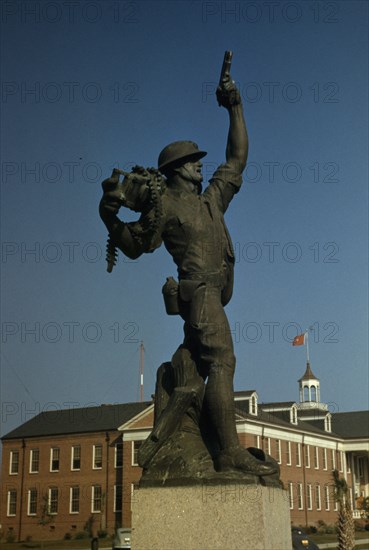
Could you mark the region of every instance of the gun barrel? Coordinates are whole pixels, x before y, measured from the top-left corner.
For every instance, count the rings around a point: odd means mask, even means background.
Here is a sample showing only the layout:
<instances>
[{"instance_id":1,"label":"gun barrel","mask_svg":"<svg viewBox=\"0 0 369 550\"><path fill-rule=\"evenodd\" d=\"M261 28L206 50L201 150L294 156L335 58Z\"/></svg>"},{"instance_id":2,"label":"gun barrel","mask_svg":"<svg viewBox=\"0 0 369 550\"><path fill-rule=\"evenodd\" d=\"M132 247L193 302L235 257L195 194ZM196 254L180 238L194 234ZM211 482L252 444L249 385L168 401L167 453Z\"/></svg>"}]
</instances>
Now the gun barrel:
<instances>
[{"instance_id":1,"label":"gun barrel","mask_svg":"<svg viewBox=\"0 0 369 550\"><path fill-rule=\"evenodd\" d=\"M233 53L232 51L226 51L224 55L224 58L221 72L220 76L219 85L220 87L222 85L222 81L225 76L225 75L230 73L231 66Z\"/></svg>"}]
</instances>

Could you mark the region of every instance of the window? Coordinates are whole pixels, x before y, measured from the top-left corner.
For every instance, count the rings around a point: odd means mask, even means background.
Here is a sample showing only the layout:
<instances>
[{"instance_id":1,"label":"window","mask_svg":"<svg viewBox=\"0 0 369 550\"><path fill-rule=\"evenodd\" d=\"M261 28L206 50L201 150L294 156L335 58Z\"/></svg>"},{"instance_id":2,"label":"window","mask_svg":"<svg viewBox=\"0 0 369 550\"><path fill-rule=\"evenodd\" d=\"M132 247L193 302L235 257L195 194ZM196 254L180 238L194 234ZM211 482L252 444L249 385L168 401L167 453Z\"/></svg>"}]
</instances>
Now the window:
<instances>
[{"instance_id":1,"label":"window","mask_svg":"<svg viewBox=\"0 0 369 550\"><path fill-rule=\"evenodd\" d=\"M115 468L121 468L123 465L123 446L122 442L120 442L115 445Z\"/></svg>"},{"instance_id":2,"label":"window","mask_svg":"<svg viewBox=\"0 0 369 550\"><path fill-rule=\"evenodd\" d=\"M122 500L123 498L122 485L115 485L114 488L114 512L121 512L122 510Z\"/></svg>"},{"instance_id":3,"label":"window","mask_svg":"<svg viewBox=\"0 0 369 550\"><path fill-rule=\"evenodd\" d=\"M131 483L131 513L132 511L132 507L134 501L135 503L135 492L138 488L138 484L137 482L135 483Z\"/></svg>"},{"instance_id":4,"label":"window","mask_svg":"<svg viewBox=\"0 0 369 550\"><path fill-rule=\"evenodd\" d=\"M279 439L276 439L275 442L275 456L278 463L279 464L281 464L281 443Z\"/></svg>"},{"instance_id":5,"label":"window","mask_svg":"<svg viewBox=\"0 0 369 550\"><path fill-rule=\"evenodd\" d=\"M96 485L92 487L92 507L91 511L96 513L97 512L101 512L102 504L102 490L100 485Z\"/></svg>"},{"instance_id":6,"label":"window","mask_svg":"<svg viewBox=\"0 0 369 550\"><path fill-rule=\"evenodd\" d=\"M327 414L324 421L325 429L325 431L330 432L331 432L331 414Z\"/></svg>"},{"instance_id":7,"label":"window","mask_svg":"<svg viewBox=\"0 0 369 550\"><path fill-rule=\"evenodd\" d=\"M256 416L257 414L257 403L256 396L252 394L250 402L250 406L249 410L250 414Z\"/></svg>"},{"instance_id":8,"label":"window","mask_svg":"<svg viewBox=\"0 0 369 550\"><path fill-rule=\"evenodd\" d=\"M51 448L50 468L50 471L54 472L55 471L59 471L60 461L60 449L58 448Z\"/></svg>"},{"instance_id":9,"label":"window","mask_svg":"<svg viewBox=\"0 0 369 550\"><path fill-rule=\"evenodd\" d=\"M19 473L19 451L10 451L10 463L9 472L11 475L15 475Z\"/></svg>"},{"instance_id":10,"label":"window","mask_svg":"<svg viewBox=\"0 0 369 550\"><path fill-rule=\"evenodd\" d=\"M70 488L70 513L73 514L79 513L80 509L80 490L79 486L75 486Z\"/></svg>"},{"instance_id":11,"label":"window","mask_svg":"<svg viewBox=\"0 0 369 550\"><path fill-rule=\"evenodd\" d=\"M292 510L294 506L293 495L293 483L291 482L290 481L288 486L289 492L289 506L291 510Z\"/></svg>"},{"instance_id":12,"label":"window","mask_svg":"<svg viewBox=\"0 0 369 550\"><path fill-rule=\"evenodd\" d=\"M333 471L335 468L335 451L333 448L331 451L331 465Z\"/></svg>"},{"instance_id":13,"label":"window","mask_svg":"<svg viewBox=\"0 0 369 550\"><path fill-rule=\"evenodd\" d=\"M15 489L11 489L8 491L7 506L7 516L14 516L16 515L17 497L17 492Z\"/></svg>"},{"instance_id":14,"label":"window","mask_svg":"<svg viewBox=\"0 0 369 550\"><path fill-rule=\"evenodd\" d=\"M58 488L56 487L51 487L53 488L49 488L48 501L48 510L49 514L57 514L58 512Z\"/></svg>"},{"instance_id":15,"label":"window","mask_svg":"<svg viewBox=\"0 0 369 550\"><path fill-rule=\"evenodd\" d=\"M264 452L270 455L271 453L270 442L270 438L268 437L264 437L263 444L263 448Z\"/></svg>"},{"instance_id":16,"label":"window","mask_svg":"<svg viewBox=\"0 0 369 550\"><path fill-rule=\"evenodd\" d=\"M326 485L324 487L324 496L325 510L328 511L330 510L330 502L329 487L330 486Z\"/></svg>"},{"instance_id":17,"label":"window","mask_svg":"<svg viewBox=\"0 0 369 550\"><path fill-rule=\"evenodd\" d=\"M321 510L321 498L320 485L318 484L317 483L315 488L316 506L316 510Z\"/></svg>"},{"instance_id":18,"label":"window","mask_svg":"<svg viewBox=\"0 0 369 550\"><path fill-rule=\"evenodd\" d=\"M93 448L93 469L101 469L102 467L102 445L98 444L100 445L94 445Z\"/></svg>"},{"instance_id":19,"label":"window","mask_svg":"<svg viewBox=\"0 0 369 550\"><path fill-rule=\"evenodd\" d=\"M302 483L297 483L297 495L298 505L298 509L301 510L303 509L303 490Z\"/></svg>"},{"instance_id":20,"label":"window","mask_svg":"<svg viewBox=\"0 0 369 550\"><path fill-rule=\"evenodd\" d=\"M316 386L312 385L311 388L311 401L317 401L317 391Z\"/></svg>"},{"instance_id":21,"label":"window","mask_svg":"<svg viewBox=\"0 0 369 550\"><path fill-rule=\"evenodd\" d=\"M28 492L28 512L27 512L29 516L36 515L37 513L37 489L35 488L31 488Z\"/></svg>"},{"instance_id":22,"label":"window","mask_svg":"<svg viewBox=\"0 0 369 550\"><path fill-rule=\"evenodd\" d=\"M290 421L291 423L296 425L297 423L297 407L295 406L293 406L290 411Z\"/></svg>"},{"instance_id":23,"label":"window","mask_svg":"<svg viewBox=\"0 0 369 550\"><path fill-rule=\"evenodd\" d=\"M362 478L364 477L364 473L363 458L358 458L358 469L359 477Z\"/></svg>"},{"instance_id":24,"label":"window","mask_svg":"<svg viewBox=\"0 0 369 550\"><path fill-rule=\"evenodd\" d=\"M334 489L333 497L334 499L334 511L336 511L337 513L338 509L337 492L335 488ZM352 491L350 488L350 492L352 496Z\"/></svg>"},{"instance_id":25,"label":"window","mask_svg":"<svg viewBox=\"0 0 369 550\"><path fill-rule=\"evenodd\" d=\"M286 463L287 465L291 465L291 444L288 440L286 443Z\"/></svg>"},{"instance_id":26,"label":"window","mask_svg":"<svg viewBox=\"0 0 369 550\"><path fill-rule=\"evenodd\" d=\"M315 469L319 469L319 451L318 447L315 446L314 449L314 467Z\"/></svg>"},{"instance_id":27,"label":"window","mask_svg":"<svg viewBox=\"0 0 369 550\"><path fill-rule=\"evenodd\" d=\"M343 466L342 451L339 451L337 455L338 457L338 468L340 472L343 472Z\"/></svg>"},{"instance_id":28,"label":"window","mask_svg":"<svg viewBox=\"0 0 369 550\"><path fill-rule=\"evenodd\" d=\"M138 466L138 451L142 444L142 441L133 441L132 444L132 465Z\"/></svg>"},{"instance_id":29,"label":"window","mask_svg":"<svg viewBox=\"0 0 369 550\"><path fill-rule=\"evenodd\" d=\"M327 470L327 450L325 447L323 450L323 469L326 470Z\"/></svg>"},{"instance_id":30,"label":"window","mask_svg":"<svg viewBox=\"0 0 369 550\"><path fill-rule=\"evenodd\" d=\"M72 453L71 458L71 469L74 470L80 470L81 466L81 449L80 445L76 445L78 446L72 446L71 453Z\"/></svg>"},{"instance_id":31,"label":"window","mask_svg":"<svg viewBox=\"0 0 369 550\"><path fill-rule=\"evenodd\" d=\"M31 449L30 452L30 473L38 473L39 471L39 450L37 449Z\"/></svg>"},{"instance_id":32,"label":"window","mask_svg":"<svg viewBox=\"0 0 369 550\"><path fill-rule=\"evenodd\" d=\"M312 486L311 484L307 484L307 508L308 510L312 510Z\"/></svg>"},{"instance_id":33,"label":"window","mask_svg":"<svg viewBox=\"0 0 369 550\"><path fill-rule=\"evenodd\" d=\"M305 445L305 466L306 468L310 468L310 447L309 445Z\"/></svg>"},{"instance_id":34,"label":"window","mask_svg":"<svg viewBox=\"0 0 369 550\"><path fill-rule=\"evenodd\" d=\"M296 443L296 465L297 467L301 467L301 445L300 443Z\"/></svg>"}]
</instances>

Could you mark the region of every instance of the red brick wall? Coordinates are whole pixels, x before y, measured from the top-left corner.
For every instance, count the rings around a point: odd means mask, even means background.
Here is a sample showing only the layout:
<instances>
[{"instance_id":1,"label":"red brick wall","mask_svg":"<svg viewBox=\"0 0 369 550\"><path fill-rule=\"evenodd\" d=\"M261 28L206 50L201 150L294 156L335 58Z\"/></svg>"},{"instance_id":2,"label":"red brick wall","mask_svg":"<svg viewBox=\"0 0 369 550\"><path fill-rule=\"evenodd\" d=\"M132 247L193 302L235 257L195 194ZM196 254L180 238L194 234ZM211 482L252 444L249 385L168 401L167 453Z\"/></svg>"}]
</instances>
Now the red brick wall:
<instances>
[{"instance_id":1,"label":"red brick wall","mask_svg":"<svg viewBox=\"0 0 369 550\"><path fill-rule=\"evenodd\" d=\"M92 515L94 520L94 531L105 527L111 533L117 524L122 525L122 512L114 513L114 484L122 485L123 481L123 468L115 468L115 443L121 440L121 432L110 432L108 442L105 433L88 434L72 436L48 437L37 439L27 439L24 451L24 471L23 467L23 450L21 441L4 441L3 452L1 523L6 533L10 527L23 541L28 535L35 539L62 539L67 532L74 536L78 531L82 531L87 520ZM49 487L58 487L59 493L58 513L55 517L55 521L43 527L39 524L44 495L48 493ZM101 485L104 503L102 512L92 514L91 509L92 485ZM70 488L75 485L80 486L80 513L70 513ZM15 517L7 517L7 497L8 489L17 489L17 509ZM27 515L29 488L37 488L38 496L37 517ZM18 449L20 453L19 474L9 475L9 456L12 449ZM71 449L73 445L81 445L81 467L79 471L71 471ZM50 472L50 447L60 447L60 466L58 472ZM31 448L38 448L40 452L39 473L29 473L30 453ZM102 444L103 460L101 469L92 469L93 445ZM19 523L21 513L21 531L19 534ZM23 471L23 490L21 489L22 481L22 469Z\"/></svg>"}]
</instances>

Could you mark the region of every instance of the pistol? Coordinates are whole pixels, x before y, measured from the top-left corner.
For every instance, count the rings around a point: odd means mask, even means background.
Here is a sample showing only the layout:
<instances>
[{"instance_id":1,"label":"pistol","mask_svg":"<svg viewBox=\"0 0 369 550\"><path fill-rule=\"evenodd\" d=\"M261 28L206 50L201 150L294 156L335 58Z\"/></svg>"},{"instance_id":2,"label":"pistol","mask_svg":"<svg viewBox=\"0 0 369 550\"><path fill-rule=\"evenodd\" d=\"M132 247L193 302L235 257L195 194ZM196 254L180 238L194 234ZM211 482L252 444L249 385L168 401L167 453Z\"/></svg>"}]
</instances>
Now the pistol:
<instances>
[{"instance_id":1,"label":"pistol","mask_svg":"<svg viewBox=\"0 0 369 550\"><path fill-rule=\"evenodd\" d=\"M217 97L219 93L221 96L222 90L223 80L225 76L230 74L230 70L232 61L233 52L231 51L226 51L224 55L224 58L221 71L218 87L217 92ZM219 106L222 104L218 96L218 104Z\"/></svg>"},{"instance_id":2,"label":"pistol","mask_svg":"<svg viewBox=\"0 0 369 550\"><path fill-rule=\"evenodd\" d=\"M231 51L226 51L224 55L224 58L219 81L219 86L222 86L222 83L225 76L227 73L229 76L231 67L233 52Z\"/></svg>"}]
</instances>

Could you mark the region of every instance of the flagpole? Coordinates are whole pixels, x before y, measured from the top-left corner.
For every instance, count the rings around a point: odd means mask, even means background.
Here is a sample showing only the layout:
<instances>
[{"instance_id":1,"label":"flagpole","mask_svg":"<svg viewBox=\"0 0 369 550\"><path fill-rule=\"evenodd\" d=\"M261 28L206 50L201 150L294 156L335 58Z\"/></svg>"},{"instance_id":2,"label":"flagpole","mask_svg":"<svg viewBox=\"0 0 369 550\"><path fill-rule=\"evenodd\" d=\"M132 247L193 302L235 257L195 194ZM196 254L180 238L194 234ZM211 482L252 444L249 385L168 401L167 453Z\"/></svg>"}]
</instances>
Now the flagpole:
<instances>
[{"instance_id":1,"label":"flagpole","mask_svg":"<svg viewBox=\"0 0 369 550\"><path fill-rule=\"evenodd\" d=\"M309 344L308 331L305 331L306 344L307 358L307 363L310 363L309 350Z\"/></svg>"}]
</instances>

